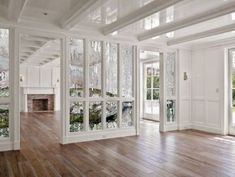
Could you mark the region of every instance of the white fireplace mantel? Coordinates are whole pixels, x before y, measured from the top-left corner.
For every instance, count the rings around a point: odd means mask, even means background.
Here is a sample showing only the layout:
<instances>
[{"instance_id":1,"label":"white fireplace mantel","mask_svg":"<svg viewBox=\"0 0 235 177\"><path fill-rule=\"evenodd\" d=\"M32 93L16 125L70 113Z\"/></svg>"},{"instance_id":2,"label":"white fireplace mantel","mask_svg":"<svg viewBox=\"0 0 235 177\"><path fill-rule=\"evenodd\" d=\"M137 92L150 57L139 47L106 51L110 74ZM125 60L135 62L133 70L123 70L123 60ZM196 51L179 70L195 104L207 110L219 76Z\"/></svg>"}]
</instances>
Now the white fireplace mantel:
<instances>
[{"instance_id":1,"label":"white fireplace mantel","mask_svg":"<svg viewBox=\"0 0 235 177\"><path fill-rule=\"evenodd\" d=\"M31 94L56 94L57 90L57 88L55 87L22 87L22 91L24 95Z\"/></svg>"},{"instance_id":2,"label":"white fireplace mantel","mask_svg":"<svg viewBox=\"0 0 235 177\"><path fill-rule=\"evenodd\" d=\"M22 101L21 99L22 106L21 110L24 112L28 112L28 106L27 99L28 95L33 94L52 94L56 95L54 97L55 101L54 99L54 110L57 111L59 110L60 106L60 94L59 87L21 87L21 91L22 97L21 96Z\"/></svg>"}]
</instances>

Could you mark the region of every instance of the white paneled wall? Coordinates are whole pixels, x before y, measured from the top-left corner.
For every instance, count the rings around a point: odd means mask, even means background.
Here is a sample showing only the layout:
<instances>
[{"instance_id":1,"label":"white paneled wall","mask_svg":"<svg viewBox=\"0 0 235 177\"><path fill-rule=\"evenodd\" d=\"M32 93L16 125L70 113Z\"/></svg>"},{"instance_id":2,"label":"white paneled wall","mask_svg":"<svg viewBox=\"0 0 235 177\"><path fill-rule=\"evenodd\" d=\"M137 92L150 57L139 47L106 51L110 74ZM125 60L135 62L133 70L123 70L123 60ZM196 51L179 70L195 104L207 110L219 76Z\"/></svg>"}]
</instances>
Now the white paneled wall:
<instances>
[{"instance_id":1,"label":"white paneled wall","mask_svg":"<svg viewBox=\"0 0 235 177\"><path fill-rule=\"evenodd\" d=\"M191 77L192 81L192 124L192 128L209 132L218 133L223 133L223 127L222 123L224 119L223 92L224 94L223 87L224 83L223 82L224 72L223 68L224 64L224 51L223 47L218 47L216 48L211 48L200 50L196 50L192 51L192 73Z\"/></svg>"},{"instance_id":2,"label":"white paneled wall","mask_svg":"<svg viewBox=\"0 0 235 177\"><path fill-rule=\"evenodd\" d=\"M179 129L187 129L191 128L191 64L192 54L191 50L185 50L181 49L180 51L179 49ZM187 77L186 81L184 78L184 73L186 73Z\"/></svg>"},{"instance_id":3,"label":"white paneled wall","mask_svg":"<svg viewBox=\"0 0 235 177\"><path fill-rule=\"evenodd\" d=\"M30 91L30 93L39 94L55 94L55 109L56 111L60 110L60 68L58 67L44 66L38 67L40 66L31 66L24 65L20 66L20 75L22 79L20 83L21 91L20 90L21 97L20 95L21 107L21 111L26 111L27 113L27 109L25 105L25 102L27 98L26 94L27 95Z\"/></svg>"},{"instance_id":4,"label":"white paneled wall","mask_svg":"<svg viewBox=\"0 0 235 177\"><path fill-rule=\"evenodd\" d=\"M23 81L21 82L21 86L26 87L54 87L59 86L59 83L56 81L58 80L59 82L60 78L60 68L58 67L44 66L38 67L40 66L31 66L23 65L21 66L20 67L20 75L23 76Z\"/></svg>"}]
</instances>

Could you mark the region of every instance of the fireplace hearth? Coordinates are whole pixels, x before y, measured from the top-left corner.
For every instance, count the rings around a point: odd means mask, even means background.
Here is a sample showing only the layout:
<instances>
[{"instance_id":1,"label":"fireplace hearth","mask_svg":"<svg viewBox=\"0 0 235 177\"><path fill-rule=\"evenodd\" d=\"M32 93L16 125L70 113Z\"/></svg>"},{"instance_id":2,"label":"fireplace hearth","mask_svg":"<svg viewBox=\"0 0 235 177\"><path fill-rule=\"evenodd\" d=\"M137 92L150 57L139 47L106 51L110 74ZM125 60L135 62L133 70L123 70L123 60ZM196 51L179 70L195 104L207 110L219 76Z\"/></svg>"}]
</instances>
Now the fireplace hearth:
<instances>
[{"instance_id":1,"label":"fireplace hearth","mask_svg":"<svg viewBox=\"0 0 235 177\"><path fill-rule=\"evenodd\" d=\"M32 112L49 111L54 111L54 94L29 94L27 99L28 105L27 104L28 108L28 112Z\"/></svg>"}]
</instances>

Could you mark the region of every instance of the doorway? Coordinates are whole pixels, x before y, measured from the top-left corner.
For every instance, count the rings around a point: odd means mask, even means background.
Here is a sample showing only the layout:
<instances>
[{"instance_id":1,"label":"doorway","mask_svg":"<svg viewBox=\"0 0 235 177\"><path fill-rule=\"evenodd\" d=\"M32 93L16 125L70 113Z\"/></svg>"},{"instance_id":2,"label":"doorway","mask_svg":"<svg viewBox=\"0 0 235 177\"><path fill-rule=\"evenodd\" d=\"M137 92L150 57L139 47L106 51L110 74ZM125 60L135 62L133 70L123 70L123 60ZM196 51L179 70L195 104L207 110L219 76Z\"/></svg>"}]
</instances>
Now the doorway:
<instances>
[{"instance_id":1,"label":"doorway","mask_svg":"<svg viewBox=\"0 0 235 177\"><path fill-rule=\"evenodd\" d=\"M148 131L152 131L155 133L159 131L160 117L160 53L154 50L150 49L142 49L139 54L140 62L140 109L140 129L143 134L145 134L147 130Z\"/></svg>"},{"instance_id":2,"label":"doorway","mask_svg":"<svg viewBox=\"0 0 235 177\"><path fill-rule=\"evenodd\" d=\"M157 61L145 63L143 64L144 78L143 100L143 118L146 119L155 121L159 121L160 109L160 96L159 98L160 92L160 65L159 60Z\"/></svg>"},{"instance_id":3,"label":"doorway","mask_svg":"<svg viewBox=\"0 0 235 177\"><path fill-rule=\"evenodd\" d=\"M235 48L229 50L229 82L229 114L229 134L231 135L235 135Z\"/></svg>"},{"instance_id":4,"label":"doorway","mask_svg":"<svg viewBox=\"0 0 235 177\"><path fill-rule=\"evenodd\" d=\"M61 140L61 114L61 95L62 91L61 80L61 69L62 47L62 39L48 35L38 35L35 33L28 33L26 32L19 35L20 42L19 45L19 83L20 103L19 105L20 109L21 131L21 144L22 148L28 148L27 143L35 144L35 148L41 147L40 145L50 146L52 144L58 144Z\"/></svg>"}]
</instances>

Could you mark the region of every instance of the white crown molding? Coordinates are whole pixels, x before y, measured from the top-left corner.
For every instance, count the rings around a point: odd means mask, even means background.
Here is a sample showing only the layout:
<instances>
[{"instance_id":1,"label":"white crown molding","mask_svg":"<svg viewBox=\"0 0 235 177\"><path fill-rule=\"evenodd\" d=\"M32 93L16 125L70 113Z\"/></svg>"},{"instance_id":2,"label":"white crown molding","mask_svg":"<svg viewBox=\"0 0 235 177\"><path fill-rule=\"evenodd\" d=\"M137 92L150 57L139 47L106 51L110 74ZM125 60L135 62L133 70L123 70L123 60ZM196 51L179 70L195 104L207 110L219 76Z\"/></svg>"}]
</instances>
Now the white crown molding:
<instances>
[{"instance_id":1,"label":"white crown molding","mask_svg":"<svg viewBox=\"0 0 235 177\"><path fill-rule=\"evenodd\" d=\"M235 23L221 27L205 31L202 32L189 35L174 39L168 41L167 44L169 46L170 46L182 43L191 41L204 38L209 37L216 35L217 35L228 32L235 30Z\"/></svg>"},{"instance_id":2,"label":"white crown molding","mask_svg":"<svg viewBox=\"0 0 235 177\"><path fill-rule=\"evenodd\" d=\"M153 1L139 9L134 11L112 23L102 28L101 30L105 36L115 31L119 30L124 27L129 25L140 20L144 18L160 11L181 1L183 0L163 0L165 1L160 0L157 0Z\"/></svg>"},{"instance_id":3,"label":"white crown molding","mask_svg":"<svg viewBox=\"0 0 235 177\"><path fill-rule=\"evenodd\" d=\"M221 6L208 10L204 12L199 13L195 15L185 18L181 20L174 21L170 23L168 23L152 29L137 36L138 40L141 41L157 36L170 32L184 28L190 26L206 21L225 15L231 13L235 11L235 2L231 2Z\"/></svg>"}]
</instances>

